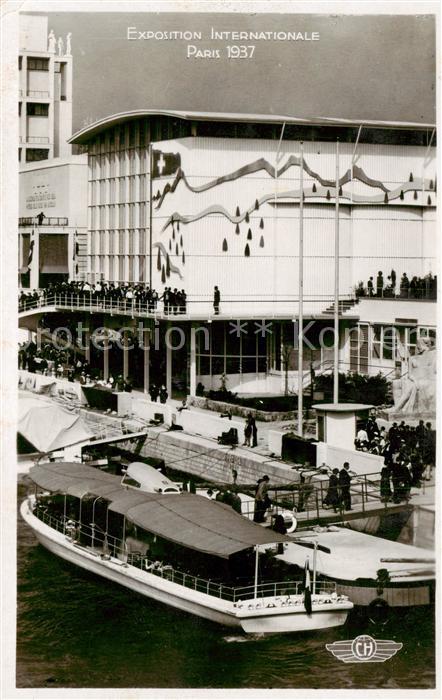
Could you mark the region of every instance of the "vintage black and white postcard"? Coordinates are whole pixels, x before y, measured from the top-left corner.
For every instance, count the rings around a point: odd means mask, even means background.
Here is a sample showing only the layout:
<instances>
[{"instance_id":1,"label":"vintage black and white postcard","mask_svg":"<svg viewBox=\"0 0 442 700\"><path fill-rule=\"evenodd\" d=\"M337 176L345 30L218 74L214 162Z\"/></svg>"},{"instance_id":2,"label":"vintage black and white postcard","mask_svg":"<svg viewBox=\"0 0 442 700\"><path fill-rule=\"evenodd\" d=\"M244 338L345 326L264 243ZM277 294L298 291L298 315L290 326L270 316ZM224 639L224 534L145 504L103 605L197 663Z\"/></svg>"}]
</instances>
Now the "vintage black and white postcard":
<instances>
[{"instance_id":1,"label":"vintage black and white postcard","mask_svg":"<svg viewBox=\"0 0 442 700\"><path fill-rule=\"evenodd\" d=\"M2 4L2 264L3 602L3 698L138 698L267 695L290 697L437 697L439 494L437 439L439 266L437 112L439 7L437 2L96 2L30 1Z\"/></svg>"}]
</instances>

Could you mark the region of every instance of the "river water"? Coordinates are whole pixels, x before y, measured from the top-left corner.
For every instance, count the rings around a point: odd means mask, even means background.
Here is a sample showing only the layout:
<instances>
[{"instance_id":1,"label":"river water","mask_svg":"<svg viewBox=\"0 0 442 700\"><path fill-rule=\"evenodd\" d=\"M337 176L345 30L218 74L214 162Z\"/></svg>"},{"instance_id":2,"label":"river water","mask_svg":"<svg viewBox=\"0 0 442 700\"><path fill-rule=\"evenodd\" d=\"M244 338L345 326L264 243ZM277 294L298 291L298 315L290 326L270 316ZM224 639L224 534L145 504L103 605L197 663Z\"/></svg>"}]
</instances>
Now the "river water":
<instances>
[{"instance_id":1,"label":"river water","mask_svg":"<svg viewBox=\"0 0 442 700\"><path fill-rule=\"evenodd\" d=\"M87 573L55 557L38 544L33 533L18 516L18 600L16 685L20 688L282 688L386 688L434 688L435 679L434 636L434 610L427 607L417 608L391 617L383 626L355 616L343 627L321 632L253 639L139 596L123 588ZM403 643L403 648L386 663L344 664L333 657L325 648L325 643L352 638L365 633L377 639L390 639ZM19 484L19 501L25 496L26 488Z\"/></svg>"}]
</instances>

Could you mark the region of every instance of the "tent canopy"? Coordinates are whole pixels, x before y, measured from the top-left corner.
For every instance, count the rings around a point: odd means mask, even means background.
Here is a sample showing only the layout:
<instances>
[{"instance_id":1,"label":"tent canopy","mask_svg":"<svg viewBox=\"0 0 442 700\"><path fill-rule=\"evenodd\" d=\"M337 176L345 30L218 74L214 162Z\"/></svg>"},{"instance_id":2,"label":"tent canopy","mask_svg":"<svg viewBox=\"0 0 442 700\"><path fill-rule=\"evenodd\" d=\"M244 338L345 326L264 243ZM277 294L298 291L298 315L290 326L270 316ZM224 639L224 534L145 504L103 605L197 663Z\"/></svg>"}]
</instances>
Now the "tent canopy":
<instances>
[{"instance_id":1,"label":"tent canopy","mask_svg":"<svg viewBox=\"0 0 442 700\"><path fill-rule=\"evenodd\" d=\"M34 397L30 398L20 398L19 405L18 425L17 429L20 434L40 452L49 452L82 442L90 440L93 436L92 432L88 430L81 417L68 411L52 401Z\"/></svg>"},{"instance_id":2,"label":"tent canopy","mask_svg":"<svg viewBox=\"0 0 442 700\"><path fill-rule=\"evenodd\" d=\"M185 547L216 556L226 558L233 554L258 545L271 544L278 542L291 541L288 537L251 522L226 505L191 493L171 494L144 493L137 490L127 490L120 485L120 478L79 463L51 463L34 466L29 472L30 478L40 487L53 492L67 493L81 497L88 493L95 496L101 496L110 501L109 510L125 515L134 524L164 539Z\"/></svg>"}]
</instances>

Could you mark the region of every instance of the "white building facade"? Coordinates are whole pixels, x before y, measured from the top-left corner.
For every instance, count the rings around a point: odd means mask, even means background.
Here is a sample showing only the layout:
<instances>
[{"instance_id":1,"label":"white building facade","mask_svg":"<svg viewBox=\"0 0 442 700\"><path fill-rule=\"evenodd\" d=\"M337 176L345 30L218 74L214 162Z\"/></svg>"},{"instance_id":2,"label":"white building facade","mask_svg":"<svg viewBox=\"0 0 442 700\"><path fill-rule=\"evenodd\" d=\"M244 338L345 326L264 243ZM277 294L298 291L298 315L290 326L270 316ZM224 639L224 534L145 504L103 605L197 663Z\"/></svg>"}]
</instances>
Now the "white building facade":
<instances>
[{"instance_id":1,"label":"white building facade","mask_svg":"<svg viewBox=\"0 0 442 700\"><path fill-rule=\"evenodd\" d=\"M409 280L434 278L436 271L436 173L434 127L402 124L400 128L334 124L305 125L280 117L147 111L115 115L84 128L70 140L88 148L88 255L87 275L90 281L105 280L117 283L146 284L162 292L165 286L187 291L188 303L185 317L176 320L187 334L188 356L179 370L191 394L200 381L206 389L219 388L221 375L226 375L229 389L246 393L277 393L296 390L298 384L297 321L299 314L300 199L303 192L303 305L305 336L303 370L309 383L311 369L330 372L336 262L338 258L339 300L344 303L340 315L340 371L391 375L407 354L415 352L418 337L435 336L436 315L434 286L418 293L399 293L403 273ZM375 295L378 273L382 274L382 295L361 297L372 277ZM214 316L213 291L216 284L221 292L220 314ZM174 375L173 358L168 358L166 383L171 387ZM248 332L236 333L231 324L241 320ZM392 270L396 278L395 298L388 289ZM257 324L263 321L271 324L271 332L260 333ZM196 326L207 332L191 334ZM336 234L340 243L336 258Z\"/></svg>"},{"instance_id":2,"label":"white building facade","mask_svg":"<svg viewBox=\"0 0 442 700\"><path fill-rule=\"evenodd\" d=\"M55 157L67 157L72 153L72 149L67 140L72 132L72 60L70 42L70 36L56 38L53 32L48 33L48 18L43 16L20 14L20 23L18 68L19 74L18 114L19 118L19 163L26 163L45 160Z\"/></svg>"}]
</instances>

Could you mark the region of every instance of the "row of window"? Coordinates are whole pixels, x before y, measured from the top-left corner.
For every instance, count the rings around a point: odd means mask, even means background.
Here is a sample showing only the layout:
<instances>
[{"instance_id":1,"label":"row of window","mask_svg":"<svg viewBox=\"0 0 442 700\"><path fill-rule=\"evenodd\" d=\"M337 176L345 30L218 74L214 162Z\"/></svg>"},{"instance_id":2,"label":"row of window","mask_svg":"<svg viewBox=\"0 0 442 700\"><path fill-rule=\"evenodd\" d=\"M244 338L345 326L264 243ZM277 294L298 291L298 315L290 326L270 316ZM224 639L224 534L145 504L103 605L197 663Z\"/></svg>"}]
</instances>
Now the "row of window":
<instances>
[{"instance_id":1,"label":"row of window","mask_svg":"<svg viewBox=\"0 0 442 700\"><path fill-rule=\"evenodd\" d=\"M147 240L148 232L143 229L140 230L116 231L98 231L90 236L90 246L89 251L90 255L98 254L103 255L107 254L112 255L138 254L147 255Z\"/></svg>"},{"instance_id":2,"label":"row of window","mask_svg":"<svg viewBox=\"0 0 442 700\"><path fill-rule=\"evenodd\" d=\"M191 136L199 136L229 138L278 140L281 135L281 124L231 122L193 121L158 115L153 117L147 117L116 126L97 136L90 145L90 154L97 154L117 151L136 146L146 146L151 142ZM354 143L358 137L358 127L342 127L322 125L308 125L286 124L283 134L283 139L293 141L319 141L334 142L338 139L345 143ZM405 144L423 146L429 146L432 129L425 131L371 129L365 126L359 136L359 143L384 144ZM436 145L433 137L433 145Z\"/></svg>"},{"instance_id":3,"label":"row of window","mask_svg":"<svg viewBox=\"0 0 442 700\"><path fill-rule=\"evenodd\" d=\"M49 71L49 58L36 58L28 57L27 62L27 69L30 71ZM23 61L22 60L23 56L18 56L18 66L19 70L22 70ZM58 71L60 65L59 63L55 64L55 68L58 64Z\"/></svg>"},{"instance_id":4,"label":"row of window","mask_svg":"<svg viewBox=\"0 0 442 700\"><path fill-rule=\"evenodd\" d=\"M112 230L117 229L142 229L146 227L148 223L148 208L146 202L139 202L141 203L119 204L108 206L89 207L89 230L92 231L108 229Z\"/></svg>"},{"instance_id":5,"label":"row of window","mask_svg":"<svg viewBox=\"0 0 442 700\"><path fill-rule=\"evenodd\" d=\"M90 192L89 201L92 206L99 204L101 205L108 204L112 205L118 203L122 204L129 203L142 202L148 200L149 190L149 183L146 175L142 174L137 176L124 176L97 181L90 182Z\"/></svg>"},{"instance_id":6,"label":"row of window","mask_svg":"<svg viewBox=\"0 0 442 700\"><path fill-rule=\"evenodd\" d=\"M29 116L48 116L49 112L49 104L43 103L28 102L26 106L26 114Z\"/></svg>"},{"instance_id":7,"label":"row of window","mask_svg":"<svg viewBox=\"0 0 442 700\"><path fill-rule=\"evenodd\" d=\"M126 175L132 175L146 173L149 171L149 154L146 148L131 148L120 154L114 152L106 154L96 155L90 155L89 160L89 179L93 180Z\"/></svg>"},{"instance_id":8,"label":"row of window","mask_svg":"<svg viewBox=\"0 0 442 700\"><path fill-rule=\"evenodd\" d=\"M26 162L33 162L38 161L47 160L49 156L49 149L43 149L27 148L26 151ZM18 148L18 156L19 162L21 162L22 156L22 148Z\"/></svg>"}]
</instances>

